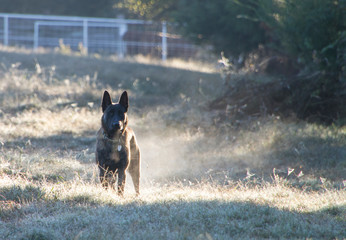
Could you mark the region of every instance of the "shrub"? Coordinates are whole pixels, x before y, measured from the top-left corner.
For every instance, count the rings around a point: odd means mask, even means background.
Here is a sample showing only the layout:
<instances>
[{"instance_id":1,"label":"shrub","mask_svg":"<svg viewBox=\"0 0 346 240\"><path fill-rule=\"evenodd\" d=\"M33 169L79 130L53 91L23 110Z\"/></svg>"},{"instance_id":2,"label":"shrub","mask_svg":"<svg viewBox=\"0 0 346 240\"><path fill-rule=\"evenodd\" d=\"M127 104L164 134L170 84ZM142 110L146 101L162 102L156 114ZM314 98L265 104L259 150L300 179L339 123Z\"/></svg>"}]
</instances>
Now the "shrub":
<instances>
[{"instance_id":1,"label":"shrub","mask_svg":"<svg viewBox=\"0 0 346 240\"><path fill-rule=\"evenodd\" d=\"M251 1L239 3L243 6L254 11L256 16L254 20L259 21L266 26L268 38L267 46L274 48L280 52L294 59L299 66L301 70L297 80L292 83L292 99L291 97L292 106L297 113L298 117L330 123L338 119L346 119L346 113L344 109L346 102L346 93L345 89L346 85L345 71L346 59L346 18L344 13L346 6L346 1L342 0L307 0L303 1L287 0L267 0L261 1L249 0Z\"/></svg>"}]
</instances>

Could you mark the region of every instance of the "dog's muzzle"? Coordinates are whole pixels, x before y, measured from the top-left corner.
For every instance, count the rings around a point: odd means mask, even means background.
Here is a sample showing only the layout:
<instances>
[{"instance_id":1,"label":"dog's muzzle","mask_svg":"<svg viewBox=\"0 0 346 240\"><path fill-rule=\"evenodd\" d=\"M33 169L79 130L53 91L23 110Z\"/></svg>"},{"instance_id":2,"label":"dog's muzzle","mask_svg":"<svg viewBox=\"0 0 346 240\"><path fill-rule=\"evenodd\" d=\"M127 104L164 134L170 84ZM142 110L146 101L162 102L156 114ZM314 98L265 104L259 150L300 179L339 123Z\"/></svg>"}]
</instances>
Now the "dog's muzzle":
<instances>
[{"instance_id":1,"label":"dog's muzzle","mask_svg":"<svg viewBox=\"0 0 346 240\"><path fill-rule=\"evenodd\" d=\"M121 130L119 131L123 130L123 124L120 122L113 122L112 125L112 129L116 131L117 130Z\"/></svg>"}]
</instances>

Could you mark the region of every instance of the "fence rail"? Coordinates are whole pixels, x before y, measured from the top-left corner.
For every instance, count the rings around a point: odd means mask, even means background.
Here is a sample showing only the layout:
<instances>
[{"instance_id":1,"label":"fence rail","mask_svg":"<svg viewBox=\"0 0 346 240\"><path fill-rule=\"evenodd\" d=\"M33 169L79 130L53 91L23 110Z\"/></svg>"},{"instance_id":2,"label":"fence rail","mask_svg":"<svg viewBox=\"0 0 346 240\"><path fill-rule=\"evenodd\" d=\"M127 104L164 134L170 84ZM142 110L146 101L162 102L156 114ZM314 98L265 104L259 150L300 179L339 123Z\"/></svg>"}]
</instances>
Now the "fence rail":
<instances>
[{"instance_id":1,"label":"fence rail","mask_svg":"<svg viewBox=\"0 0 346 240\"><path fill-rule=\"evenodd\" d=\"M127 19L90 18L82 17L53 16L0 13L0 43L6 46L22 46L35 49L39 47L51 48L58 47L62 40L65 45L69 45L72 50L78 50L82 44L84 51L91 53L97 53L116 54L121 57L129 55L143 54L162 58L164 60L170 57L189 58L194 56L198 48L186 40L175 32L174 25L169 23Z\"/></svg>"}]
</instances>

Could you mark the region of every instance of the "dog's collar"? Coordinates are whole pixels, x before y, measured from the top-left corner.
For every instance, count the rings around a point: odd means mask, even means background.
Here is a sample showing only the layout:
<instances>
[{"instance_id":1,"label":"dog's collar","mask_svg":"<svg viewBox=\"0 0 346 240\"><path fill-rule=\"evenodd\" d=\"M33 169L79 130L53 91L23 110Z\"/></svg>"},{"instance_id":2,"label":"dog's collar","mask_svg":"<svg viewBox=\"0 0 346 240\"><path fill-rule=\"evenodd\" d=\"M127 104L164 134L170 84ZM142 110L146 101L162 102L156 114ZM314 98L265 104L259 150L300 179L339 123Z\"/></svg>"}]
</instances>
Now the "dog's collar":
<instances>
[{"instance_id":1,"label":"dog's collar","mask_svg":"<svg viewBox=\"0 0 346 240\"><path fill-rule=\"evenodd\" d=\"M103 131L103 138L108 141L113 143L114 144L118 144L119 146L123 144L121 144L121 139L123 135L123 132L125 131L122 131L118 139L119 140L113 139L108 137L104 130Z\"/></svg>"},{"instance_id":2,"label":"dog's collar","mask_svg":"<svg viewBox=\"0 0 346 240\"><path fill-rule=\"evenodd\" d=\"M120 140L122 136L122 133L120 136L118 140L110 138L109 138L105 132L103 132L103 135L104 139L112 142L119 142L120 144Z\"/></svg>"}]
</instances>

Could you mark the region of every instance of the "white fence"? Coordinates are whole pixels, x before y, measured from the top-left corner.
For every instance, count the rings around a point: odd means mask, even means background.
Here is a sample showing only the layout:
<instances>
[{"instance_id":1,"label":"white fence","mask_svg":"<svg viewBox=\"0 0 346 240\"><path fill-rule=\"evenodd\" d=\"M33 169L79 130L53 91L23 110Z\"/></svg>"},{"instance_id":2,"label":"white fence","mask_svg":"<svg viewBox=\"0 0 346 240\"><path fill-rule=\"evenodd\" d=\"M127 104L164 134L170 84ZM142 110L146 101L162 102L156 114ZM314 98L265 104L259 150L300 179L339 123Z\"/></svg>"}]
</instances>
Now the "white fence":
<instances>
[{"instance_id":1,"label":"white fence","mask_svg":"<svg viewBox=\"0 0 346 240\"><path fill-rule=\"evenodd\" d=\"M128 55L136 55L138 54L149 55L162 58L164 60L169 57L188 58L193 57L197 51L197 47L184 39L179 35L174 33L174 25L164 22L160 23L148 21L121 19L94 18L78 17L14 14L0 13L0 43L6 46L22 46L35 49L39 47L51 48L58 47L63 40L64 45L68 45L73 50L78 50L82 46L87 52L93 53L116 54L121 57Z\"/></svg>"}]
</instances>

